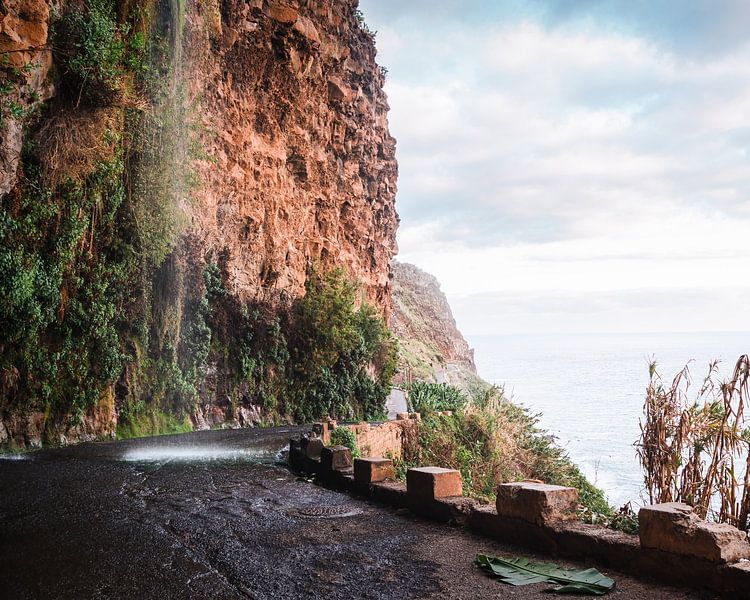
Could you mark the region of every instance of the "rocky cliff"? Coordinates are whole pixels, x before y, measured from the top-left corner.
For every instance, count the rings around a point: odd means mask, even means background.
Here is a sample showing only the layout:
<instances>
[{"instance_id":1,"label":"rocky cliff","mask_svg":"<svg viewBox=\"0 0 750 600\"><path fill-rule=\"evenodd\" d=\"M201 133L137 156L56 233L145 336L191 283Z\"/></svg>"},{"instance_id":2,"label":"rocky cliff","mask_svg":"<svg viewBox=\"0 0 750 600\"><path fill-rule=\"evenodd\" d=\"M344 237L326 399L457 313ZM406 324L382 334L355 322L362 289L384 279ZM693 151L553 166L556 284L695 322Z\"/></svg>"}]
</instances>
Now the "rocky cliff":
<instances>
[{"instance_id":1,"label":"rocky cliff","mask_svg":"<svg viewBox=\"0 0 750 600\"><path fill-rule=\"evenodd\" d=\"M307 267L314 262L326 268L343 264L386 318L390 311L390 261L396 252L395 235L398 221L395 204L397 170L394 139L388 134L388 104L383 90L384 76L375 61L374 36L363 27L356 0L206 0L192 4L184 18L181 76L187 83L191 143L201 146L188 165L198 182L184 208L190 223L187 234L198 240L201 254L220 253L226 262L231 290L243 299L295 298L303 293ZM10 70L5 74L10 85L3 104L23 109L54 94L50 69L53 55L47 44L49 6L42 0L8 0L0 9L0 52ZM25 120L5 113L0 144L0 195L6 195L16 181ZM66 4L54 3L59 12Z\"/></svg>"},{"instance_id":2,"label":"rocky cliff","mask_svg":"<svg viewBox=\"0 0 750 600\"><path fill-rule=\"evenodd\" d=\"M208 11L188 16L189 64L194 97L200 95L202 146L209 160L199 161L199 170L204 186L198 194L199 203L192 215L193 227L205 245L226 253L231 288L244 298L271 298L278 295L299 296L303 290L307 266L315 260L325 267L344 264L354 278L363 285L367 298L387 315L390 308L389 262L395 253L395 234L398 221L394 205L397 170L394 139L389 135L387 124L388 103L382 89L384 78L376 64L373 37L361 27L355 1L229 0L221 3L220 17Z\"/></svg>"},{"instance_id":3,"label":"rocky cliff","mask_svg":"<svg viewBox=\"0 0 750 600\"><path fill-rule=\"evenodd\" d=\"M393 275L393 310L390 326L400 343L398 383L407 383L412 380L422 380L467 387L478 381L473 351L458 329L447 299L435 277L410 264L394 261L392 265Z\"/></svg>"},{"instance_id":4,"label":"rocky cliff","mask_svg":"<svg viewBox=\"0 0 750 600\"><path fill-rule=\"evenodd\" d=\"M387 320L391 310L391 260L396 252L396 180L395 141L388 132L384 74L375 62L374 34L368 30L354 0L146 0L142 2L9 0L0 4L0 48L2 79L0 150L0 302L0 320L8 335L0 343L0 442L37 445L42 438L63 442L111 433L123 415L132 420L146 411L182 421L193 406L193 426L220 412L214 423L256 421L264 408L291 410L269 382L291 371L301 325L294 304L305 292L311 268L322 274L337 266L361 287L363 299Z\"/></svg>"}]
</instances>

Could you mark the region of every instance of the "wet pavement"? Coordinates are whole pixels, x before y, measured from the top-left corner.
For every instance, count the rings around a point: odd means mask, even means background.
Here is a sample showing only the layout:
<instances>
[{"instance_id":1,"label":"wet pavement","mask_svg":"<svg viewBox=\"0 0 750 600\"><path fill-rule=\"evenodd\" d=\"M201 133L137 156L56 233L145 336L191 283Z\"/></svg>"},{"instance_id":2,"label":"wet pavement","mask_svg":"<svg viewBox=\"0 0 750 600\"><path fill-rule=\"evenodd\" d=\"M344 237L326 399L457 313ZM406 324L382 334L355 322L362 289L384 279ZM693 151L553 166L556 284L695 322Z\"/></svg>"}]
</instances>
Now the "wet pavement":
<instances>
[{"instance_id":1,"label":"wet pavement","mask_svg":"<svg viewBox=\"0 0 750 600\"><path fill-rule=\"evenodd\" d=\"M198 598L202 599L371 598L545 598L546 585L514 588L488 578L471 565L474 553L507 554L529 553L313 485L275 464L276 456L297 428L283 428L206 432L106 443L95 443L0 458L0 599ZM684 591L644 584L610 571L618 585L611 598L658 599L696 598Z\"/></svg>"}]
</instances>

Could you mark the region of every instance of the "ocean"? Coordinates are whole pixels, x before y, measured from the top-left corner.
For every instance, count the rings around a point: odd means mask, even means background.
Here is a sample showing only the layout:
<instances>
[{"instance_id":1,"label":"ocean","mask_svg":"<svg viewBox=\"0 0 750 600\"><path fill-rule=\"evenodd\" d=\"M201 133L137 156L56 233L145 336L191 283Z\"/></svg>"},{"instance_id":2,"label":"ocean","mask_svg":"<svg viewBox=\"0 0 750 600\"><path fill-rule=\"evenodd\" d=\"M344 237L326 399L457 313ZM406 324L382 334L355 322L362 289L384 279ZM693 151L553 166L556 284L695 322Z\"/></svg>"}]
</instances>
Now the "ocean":
<instances>
[{"instance_id":1,"label":"ocean","mask_svg":"<svg viewBox=\"0 0 750 600\"><path fill-rule=\"evenodd\" d=\"M473 348L479 375L488 381L504 386L507 395L539 415L540 425L552 434L589 479L604 490L611 504L619 507L630 500L634 508L641 505L644 491L643 479L633 445L639 435L639 425L648 378L649 357L655 357L658 371L668 384L675 375L689 360L694 383L699 385L707 371L709 360L719 359L722 377L731 374L738 356L750 352L750 333L737 333L590 334L570 335L477 335L465 337Z\"/></svg>"}]
</instances>

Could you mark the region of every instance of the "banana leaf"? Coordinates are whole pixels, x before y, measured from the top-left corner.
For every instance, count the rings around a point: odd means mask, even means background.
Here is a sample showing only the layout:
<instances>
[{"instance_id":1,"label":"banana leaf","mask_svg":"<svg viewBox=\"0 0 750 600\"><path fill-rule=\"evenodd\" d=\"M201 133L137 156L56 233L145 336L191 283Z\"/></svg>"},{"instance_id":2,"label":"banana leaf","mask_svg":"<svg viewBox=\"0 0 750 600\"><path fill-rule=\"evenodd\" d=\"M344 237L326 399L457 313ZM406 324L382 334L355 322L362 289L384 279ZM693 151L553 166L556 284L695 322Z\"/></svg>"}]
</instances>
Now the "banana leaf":
<instances>
[{"instance_id":1,"label":"banana leaf","mask_svg":"<svg viewBox=\"0 0 750 600\"><path fill-rule=\"evenodd\" d=\"M506 583L518 586L547 582L551 583L562 584L549 590L556 593L603 595L615 588L615 582L593 568L580 571L568 569L563 569L554 564L546 563L534 563L523 557L504 558L477 554L474 562L477 566Z\"/></svg>"}]
</instances>

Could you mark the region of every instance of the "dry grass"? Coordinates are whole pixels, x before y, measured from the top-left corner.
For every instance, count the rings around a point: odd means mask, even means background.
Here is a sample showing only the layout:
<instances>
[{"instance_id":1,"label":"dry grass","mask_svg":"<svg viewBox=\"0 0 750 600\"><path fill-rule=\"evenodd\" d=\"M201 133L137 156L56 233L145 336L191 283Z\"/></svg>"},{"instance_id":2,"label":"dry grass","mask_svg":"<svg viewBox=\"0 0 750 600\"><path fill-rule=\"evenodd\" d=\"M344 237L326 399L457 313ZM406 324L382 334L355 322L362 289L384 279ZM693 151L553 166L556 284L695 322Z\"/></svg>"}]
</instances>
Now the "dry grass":
<instances>
[{"instance_id":1,"label":"dry grass","mask_svg":"<svg viewBox=\"0 0 750 600\"><path fill-rule=\"evenodd\" d=\"M650 503L677 501L692 505L699 516L725 522L747 530L750 505L750 432L745 414L750 376L750 359L744 354L737 360L731 379L719 382L717 363L712 363L699 389L691 396L692 380L687 366L677 374L668 388L663 385L653 362L650 367L650 380L647 390L638 448L638 456L644 471L644 479Z\"/></svg>"},{"instance_id":2,"label":"dry grass","mask_svg":"<svg viewBox=\"0 0 750 600\"><path fill-rule=\"evenodd\" d=\"M122 130L123 111L116 108L93 108L91 109L72 109L59 111L46 120L35 136L37 154L40 160L43 180L46 186L52 189L67 180L80 182L95 169L96 165L113 158L118 143L117 136L113 134Z\"/></svg>"},{"instance_id":3,"label":"dry grass","mask_svg":"<svg viewBox=\"0 0 750 600\"><path fill-rule=\"evenodd\" d=\"M547 433L537 428L536 417L507 399L499 387L477 388L466 404L449 416L426 412L413 436L404 441L403 460L399 467L403 473L408 466L434 465L458 469L462 475L465 494L476 498L492 499L498 484L525 479L538 479L549 483L572 486L579 489L582 504L592 513L609 517L611 511L601 491L592 486Z\"/></svg>"}]
</instances>

